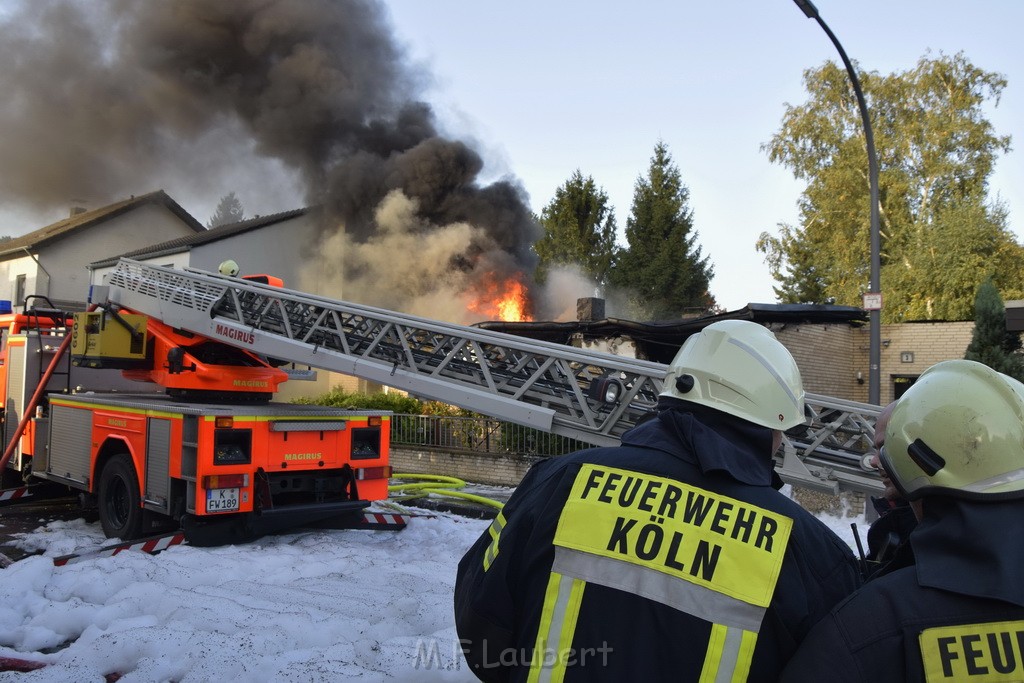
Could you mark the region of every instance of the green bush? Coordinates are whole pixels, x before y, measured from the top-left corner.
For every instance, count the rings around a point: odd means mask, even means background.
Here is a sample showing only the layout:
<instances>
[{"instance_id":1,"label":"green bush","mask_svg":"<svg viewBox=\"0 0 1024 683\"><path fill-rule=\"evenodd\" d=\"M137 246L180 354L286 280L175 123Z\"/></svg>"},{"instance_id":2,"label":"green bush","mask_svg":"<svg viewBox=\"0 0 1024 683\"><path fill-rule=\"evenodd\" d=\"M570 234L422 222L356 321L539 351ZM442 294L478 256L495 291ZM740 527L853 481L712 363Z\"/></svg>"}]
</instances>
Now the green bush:
<instances>
[{"instance_id":1,"label":"green bush","mask_svg":"<svg viewBox=\"0 0 1024 683\"><path fill-rule=\"evenodd\" d=\"M398 393L385 393L381 392L369 394L345 391L340 388L336 388L328 393L317 397L295 399L295 403L311 405L320 405L334 407L373 410L386 410L401 414L421 414L424 403L414 398Z\"/></svg>"}]
</instances>

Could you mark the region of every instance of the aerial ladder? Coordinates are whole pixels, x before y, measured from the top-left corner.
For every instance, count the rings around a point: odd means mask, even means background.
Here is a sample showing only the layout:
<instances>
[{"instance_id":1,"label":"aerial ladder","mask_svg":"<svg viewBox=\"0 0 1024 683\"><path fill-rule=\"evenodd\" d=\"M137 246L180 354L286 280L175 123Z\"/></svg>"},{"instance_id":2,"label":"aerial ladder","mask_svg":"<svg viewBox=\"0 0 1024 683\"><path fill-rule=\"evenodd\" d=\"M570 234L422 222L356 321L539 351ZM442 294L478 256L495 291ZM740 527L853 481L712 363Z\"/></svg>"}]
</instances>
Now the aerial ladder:
<instances>
[{"instance_id":1,"label":"aerial ladder","mask_svg":"<svg viewBox=\"0 0 1024 683\"><path fill-rule=\"evenodd\" d=\"M121 258L105 284L92 287L89 302L104 308L121 307L161 320L169 326L242 347L267 358L285 358L296 363L363 378L422 397L470 409L517 424L600 445L612 445L656 405L668 369L666 365L428 319L194 269L172 269ZM856 491L874 494L881 491L880 477L868 463L878 406L807 393L807 422L786 432L777 458L777 471L787 483L831 493Z\"/></svg>"}]
</instances>

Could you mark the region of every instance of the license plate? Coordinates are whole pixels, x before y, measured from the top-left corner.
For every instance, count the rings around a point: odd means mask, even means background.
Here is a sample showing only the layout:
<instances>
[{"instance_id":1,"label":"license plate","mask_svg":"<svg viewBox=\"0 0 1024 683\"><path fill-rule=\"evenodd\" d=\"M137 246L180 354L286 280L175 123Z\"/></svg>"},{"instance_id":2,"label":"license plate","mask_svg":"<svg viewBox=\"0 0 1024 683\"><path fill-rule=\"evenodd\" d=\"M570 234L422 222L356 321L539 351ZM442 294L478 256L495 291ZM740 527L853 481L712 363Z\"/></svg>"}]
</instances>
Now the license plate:
<instances>
[{"instance_id":1,"label":"license plate","mask_svg":"<svg viewBox=\"0 0 1024 683\"><path fill-rule=\"evenodd\" d=\"M207 513L237 511L239 508L239 488L230 488L228 489L213 489L207 491L207 502L206 509Z\"/></svg>"}]
</instances>

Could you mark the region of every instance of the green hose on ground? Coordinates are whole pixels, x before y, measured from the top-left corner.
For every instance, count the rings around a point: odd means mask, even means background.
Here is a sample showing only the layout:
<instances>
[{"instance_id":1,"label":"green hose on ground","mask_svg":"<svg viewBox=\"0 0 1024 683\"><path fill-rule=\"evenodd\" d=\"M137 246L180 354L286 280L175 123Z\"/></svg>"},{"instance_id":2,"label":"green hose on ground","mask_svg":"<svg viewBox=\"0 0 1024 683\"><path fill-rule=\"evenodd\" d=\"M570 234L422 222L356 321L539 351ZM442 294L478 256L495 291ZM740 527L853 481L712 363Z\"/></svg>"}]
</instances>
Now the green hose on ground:
<instances>
[{"instance_id":1,"label":"green hose on ground","mask_svg":"<svg viewBox=\"0 0 1024 683\"><path fill-rule=\"evenodd\" d=\"M503 502L458 490L466 486L466 481L454 477L438 475L403 473L392 474L392 479L415 480L422 480L417 482L394 484L388 487L389 495L389 499L404 500L420 497L424 494L463 499L499 509L503 509Z\"/></svg>"}]
</instances>

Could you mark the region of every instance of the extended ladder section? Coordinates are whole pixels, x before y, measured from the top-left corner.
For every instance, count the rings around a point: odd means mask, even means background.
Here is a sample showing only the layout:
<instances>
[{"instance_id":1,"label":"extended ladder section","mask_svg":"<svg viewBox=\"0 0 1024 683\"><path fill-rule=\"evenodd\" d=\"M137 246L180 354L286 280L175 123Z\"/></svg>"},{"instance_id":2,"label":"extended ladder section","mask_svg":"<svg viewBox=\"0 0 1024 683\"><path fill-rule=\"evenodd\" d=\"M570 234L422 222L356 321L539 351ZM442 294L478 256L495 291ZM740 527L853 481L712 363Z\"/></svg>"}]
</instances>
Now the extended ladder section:
<instances>
[{"instance_id":1,"label":"extended ladder section","mask_svg":"<svg viewBox=\"0 0 1024 683\"><path fill-rule=\"evenodd\" d=\"M90 302L102 305L112 303L147 315L175 327L275 358L363 378L406 391L413 395L456 405L508 421L600 445L610 445L654 407L668 369L665 365L416 317L196 270L178 270L121 259L104 287L94 287ZM878 407L809 394L809 422L788 432L779 474L791 482L826 490L880 491L879 478L862 463L869 452Z\"/></svg>"}]
</instances>

